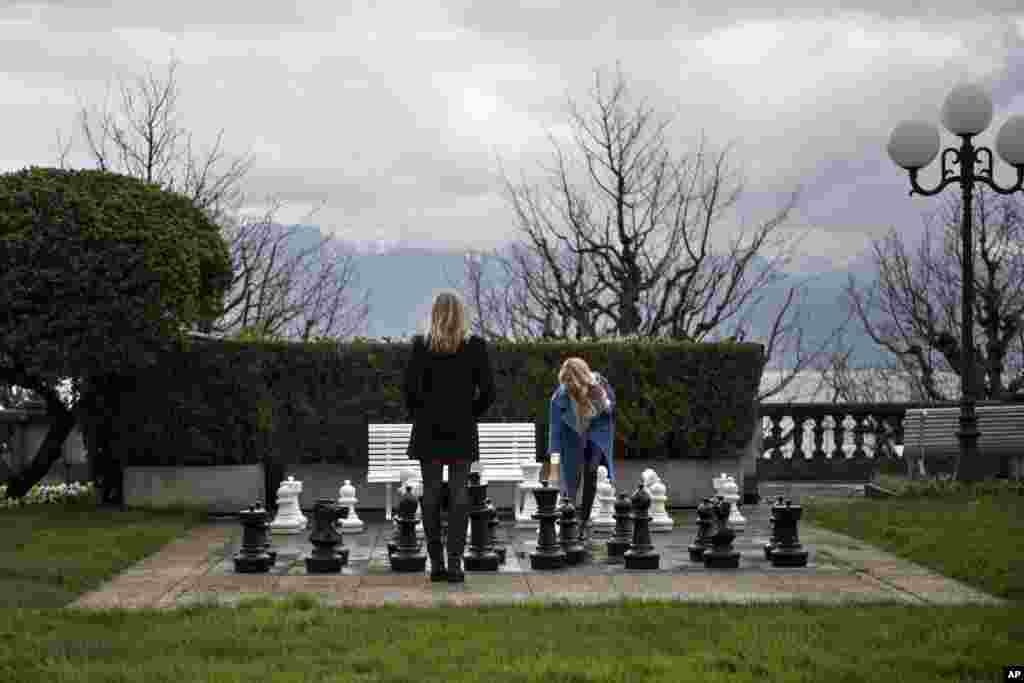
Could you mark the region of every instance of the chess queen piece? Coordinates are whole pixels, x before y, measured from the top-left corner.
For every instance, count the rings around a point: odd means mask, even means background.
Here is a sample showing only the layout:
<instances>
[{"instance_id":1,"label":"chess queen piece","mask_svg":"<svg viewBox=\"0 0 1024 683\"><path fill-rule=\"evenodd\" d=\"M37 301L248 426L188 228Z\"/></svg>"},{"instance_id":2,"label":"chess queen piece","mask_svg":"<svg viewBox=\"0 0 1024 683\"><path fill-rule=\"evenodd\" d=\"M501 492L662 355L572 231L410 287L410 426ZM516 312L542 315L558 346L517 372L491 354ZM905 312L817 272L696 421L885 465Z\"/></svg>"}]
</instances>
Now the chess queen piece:
<instances>
[{"instance_id":1,"label":"chess queen piece","mask_svg":"<svg viewBox=\"0 0 1024 683\"><path fill-rule=\"evenodd\" d=\"M652 532L671 532L674 526L674 521L668 512L666 507L668 498L666 486L658 475L654 473L652 482L649 488L649 492L651 499L651 520L650 527Z\"/></svg>"},{"instance_id":2,"label":"chess queen piece","mask_svg":"<svg viewBox=\"0 0 1024 683\"><path fill-rule=\"evenodd\" d=\"M239 573L266 573L275 562L267 551L267 531L268 527L266 511L259 504L249 506L248 510L239 511L239 517L243 526L243 536L240 550L234 557L235 571Z\"/></svg>"},{"instance_id":3,"label":"chess queen piece","mask_svg":"<svg viewBox=\"0 0 1024 683\"><path fill-rule=\"evenodd\" d=\"M769 523L771 528L771 536L769 541L763 546L766 560L771 560L771 554L775 547L779 541L779 537L776 531L775 520L775 512L777 507L783 507L783 496L778 496L776 501L770 509Z\"/></svg>"},{"instance_id":4,"label":"chess queen piece","mask_svg":"<svg viewBox=\"0 0 1024 683\"><path fill-rule=\"evenodd\" d=\"M630 498L624 493L620 493L614 504L616 526L613 536L606 544L608 563L621 563L625 551L629 548L632 542L633 530L632 509Z\"/></svg>"},{"instance_id":5,"label":"chess queen piece","mask_svg":"<svg viewBox=\"0 0 1024 683\"><path fill-rule=\"evenodd\" d=\"M539 473L544 464L530 459L521 463L523 474L523 480L517 487L519 499L516 511L515 528L520 529L537 529L538 523L534 516L537 511L537 504L533 491L540 487Z\"/></svg>"},{"instance_id":6,"label":"chess queen piece","mask_svg":"<svg viewBox=\"0 0 1024 683\"><path fill-rule=\"evenodd\" d=\"M772 550L770 559L773 567L803 567L807 565L808 553L799 542L797 525L802 515L802 507L798 505L793 505L791 500L786 500L785 505L773 510L775 521L774 525L778 540Z\"/></svg>"},{"instance_id":7,"label":"chess queen piece","mask_svg":"<svg viewBox=\"0 0 1024 683\"><path fill-rule=\"evenodd\" d=\"M470 500L470 509L469 513L471 525L470 543L463 557L463 564L466 571L497 571L499 564L499 559L496 553L488 547L488 530L487 525L489 514L485 502L487 485L481 482L480 472L471 471L468 476L467 486Z\"/></svg>"},{"instance_id":8,"label":"chess queen piece","mask_svg":"<svg viewBox=\"0 0 1024 683\"><path fill-rule=\"evenodd\" d=\"M559 515L556 509L557 499L560 493L558 488L550 486L548 480L542 480L541 487L534 490L538 508L534 516L538 521L538 541L536 551L530 554L531 567L535 570L550 570L563 568L566 560L564 551L557 539L555 529L555 522Z\"/></svg>"},{"instance_id":9,"label":"chess queen piece","mask_svg":"<svg viewBox=\"0 0 1024 683\"><path fill-rule=\"evenodd\" d=\"M306 522L301 514L298 503L299 489L300 483L290 475L286 481L282 481L277 491L277 514L274 520L270 525L270 534L298 534L304 531L306 527Z\"/></svg>"},{"instance_id":10,"label":"chess queen piece","mask_svg":"<svg viewBox=\"0 0 1024 683\"><path fill-rule=\"evenodd\" d=\"M585 549L579 538L577 529L578 521L576 517L576 511L572 501L567 498L563 498L559 513L560 517L559 534L559 541L566 558L566 565L576 565L584 561Z\"/></svg>"},{"instance_id":11,"label":"chess queen piece","mask_svg":"<svg viewBox=\"0 0 1024 683\"><path fill-rule=\"evenodd\" d=\"M633 534L631 546L624 553L625 568L631 570L650 570L659 568L660 555L654 551L654 547L651 540L649 523L651 519L648 513L651 503L651 498L641 481L638 485L632 497L631 502L633 526Z\"/></svg>"},{"instance_id":12,"label":"chess queen piece","mask_svg":"<svg viewBox=\"0 0 1024 683\"><path fill-rule=\"evenodd\" d=\"M730 525L738 533L742 532L745 528L746 520L741 514L739 510L739 501L741 497L737 483L731 475L726 475L726 479L722 484L722 488L723 492L722 496L724 500L730 503L730 516L729 521Z\"/></svg>"},{"instance_id":13,"label":"chess queen piece","mask_svg":"<svg viewBox=\"0 0 1024 683\"><path fill-rule=\"evenodd\" d=\"M598 467L595 501L599 504L597 514L592 515L592 525L595 535L609 537L615 526L614 512L615 494L614 488L609 479L607 469L604 465Z\"/></svg>"},{"instance_id":14,"label":"chess queen piece","mask_svg":"<svg viewBox=\"0 0 1024 683\"><path fill-rule=\"evenodd\" d=\"M406 490L399 499L397 518L400 530L398 542L395 550L389 557L392 570L400 572L425 572L426 560L426 555L422 553L415 534L417 499L412 490L412 486L407 484Z\"/></svg>"},{"instance_id":15,"label":"chess queen piece","mask_svg":"<svg viewBox=\"0 0 1024 683\"><path fill-rule=\"evenodd\" d=\"M499 560L499 564L505 564L506 560L506 548L499 542L498 533L500 526L497 509L493 502L490 498L485 498L485 505L489 514L487 523L488 533L488 547L492 549L498 556Z\"/></svg>"},{"instance_id":16,"label":"chess queen piece","mask_svg":"<svg viewBox=\"0 0 1024 683\"><path fill-rule=\"evenodd\" d=\"M343 545L342 536L336 528L335 522L344 515L344 509L328 498L317 499L313 512L313 530L310 536L310 541L314 547L311 555L305 558L307 574L339 573L343 565L347 564L349 551L343 547L336 549L336 546Z\"/></svg>"},{"instance_id":17,"label":"chess queen piece","mask_svg":"<svg viewBox=\"0 0 1024 683\"><path fill-rule=\"evenodd\" d=\"M696 562L702 562L705 552L711 549L711 537L714 524L713 520L714 512L714 508L711 499L705 497L702 502L697 506L696 512L698 517L697 526L697 534L693 542L688 548L690 560Z\"/></svg>"},{"instance_id":18,"label":"chess queen piece","mask_svg":"<svg viewBox=\"0 0 1024 683\"><path fill-rule=\"evenodd\" d=\"M720 497L715 504L714 513L716 528L711 537L712 548L704 553L703 560L706 568L738 568L739 564L740 553L734 550L732 545L735 538L735 532L729 525L728 520L731 504Z\"/></svg>"},{"instance_id":19,"label":"chess queen piece","mask_svg":"<svg viewBox=\"0 0 1024 683\"><path fill-rule=\"evenodd\" d=\"M357 514L355 506L358 501L356 497L356 491L350 480L345 480L343 485L339 489L339 493L338 504L346 508L346 516L342 518L341 523L342 530L344 534L359 533L364 531L364 524Z\"/></svg>"}]
</instances>

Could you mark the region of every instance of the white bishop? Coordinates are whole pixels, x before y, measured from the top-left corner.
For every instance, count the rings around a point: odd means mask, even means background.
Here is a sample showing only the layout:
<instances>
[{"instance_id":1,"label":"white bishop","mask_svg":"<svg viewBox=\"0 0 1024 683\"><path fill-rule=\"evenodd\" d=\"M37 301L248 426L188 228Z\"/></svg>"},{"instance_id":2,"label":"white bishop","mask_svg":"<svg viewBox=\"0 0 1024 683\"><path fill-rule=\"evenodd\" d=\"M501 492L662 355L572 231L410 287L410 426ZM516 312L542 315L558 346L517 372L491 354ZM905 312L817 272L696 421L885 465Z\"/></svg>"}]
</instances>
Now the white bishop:
<instances>
[{"instance_id":1,"label":"white bishop","mask_svg":"<svg viewBox=\"0 0 1024 683\"><path fill-rule=\"evenodd\" d=\"M339 495L338 504L347 507L347 515L340 520L341 528L343 534L354 533L359 533L364 531L364 524L357 514L355 506L358 501L355 489L350 480L345 480L343 485L339 488Z\"/></svg>"}]
</instances>

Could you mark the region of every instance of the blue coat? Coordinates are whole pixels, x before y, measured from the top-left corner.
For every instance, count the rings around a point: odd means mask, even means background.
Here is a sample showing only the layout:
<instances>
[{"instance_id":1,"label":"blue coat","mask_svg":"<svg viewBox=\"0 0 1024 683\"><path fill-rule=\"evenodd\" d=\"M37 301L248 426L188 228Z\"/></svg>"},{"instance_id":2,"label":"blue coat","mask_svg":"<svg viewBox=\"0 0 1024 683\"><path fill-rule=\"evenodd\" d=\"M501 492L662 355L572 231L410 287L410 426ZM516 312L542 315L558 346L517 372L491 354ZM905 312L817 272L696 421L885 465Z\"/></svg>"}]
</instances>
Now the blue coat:
<instances>
[{"instance_id":1,"label":"blue coat","mask_svg":"<svg viewBox=\"0 0 1024 683\"><path fill-rule=\"evenodd\" d=\"M548 453L560 452L561 470L560 476L563 487L567 476L574 476L583 460L583 443L576 430L576 414L574 404L570 397L564 384L560 384L552 396L550 404ZM587 432L587 439L605 454L609 478L614 481L614 446L616 401L614 390L603 376L595 372L597 378L611 402L611 409L594 417Z\"/></svg>"}]
</instances>

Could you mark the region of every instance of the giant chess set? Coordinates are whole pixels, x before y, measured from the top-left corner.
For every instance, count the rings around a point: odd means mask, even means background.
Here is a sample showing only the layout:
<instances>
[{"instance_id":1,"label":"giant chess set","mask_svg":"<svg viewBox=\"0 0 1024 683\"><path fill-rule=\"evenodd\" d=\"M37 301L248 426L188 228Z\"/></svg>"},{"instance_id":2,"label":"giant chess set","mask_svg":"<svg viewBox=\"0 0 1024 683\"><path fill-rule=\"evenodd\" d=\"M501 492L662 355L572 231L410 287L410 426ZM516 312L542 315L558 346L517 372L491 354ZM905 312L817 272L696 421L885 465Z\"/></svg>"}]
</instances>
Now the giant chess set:
<instances>
[{"instance_id":1,"label":"giant chess set","mask_svg":"<svg viewBox=\"0 0 1024 683\"><path fill-rule=\"evenodd\" d=\"M557 485L539 479L540 462L523 463L523 481L518 485L514 519L503 524L479 471L471 471L467 483L469 502L464 568L469 572L582 571L733 569L765 562L774 567L807 567L809 554L799 541L798 528L802 507L782 498L771 503L767 524L751 525L741 511L736 479L724 472L711 481L715 494L704 499L693 512L694 526L682 530L667 510L667 485L653 469L646 469L632 491L616 493L605 467L598 468L596 493L585 531L573 500L560 497ZM243 534L234 554L222 564L225 573L305 574L382 572L425 572L428 565L422 525L422 483L411 470L399 475L398 502L391 521L373 531L358 517L356 488L345 479L337 499L317 499L309 520L298 506L303 484L290 476L278 488L276 517L257 504L239 513Z\"/></svg>"}]
</instances>

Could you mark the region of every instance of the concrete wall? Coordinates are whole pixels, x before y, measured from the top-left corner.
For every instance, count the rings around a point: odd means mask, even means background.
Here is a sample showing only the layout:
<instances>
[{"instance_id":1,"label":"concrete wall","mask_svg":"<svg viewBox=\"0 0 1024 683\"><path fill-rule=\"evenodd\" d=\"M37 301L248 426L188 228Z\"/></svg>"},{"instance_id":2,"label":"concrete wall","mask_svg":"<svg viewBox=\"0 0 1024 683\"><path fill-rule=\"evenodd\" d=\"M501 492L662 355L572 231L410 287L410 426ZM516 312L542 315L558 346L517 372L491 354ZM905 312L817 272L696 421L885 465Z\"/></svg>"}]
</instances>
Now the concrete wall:
<instances>
[{"instance_id":1,"label":"concrete wall","mask_svg":"<svg viewBox=\"0 0 1024 683\"><path fill-rule=\"evenodd\" d=\"M206 505L211 513L232 514L264 499L264 469L262 465L241 465L237 466L195 467L125 467L124 474L125 507L159 507L177 504L196 505Z\"/></svg>"}]
</instances>

